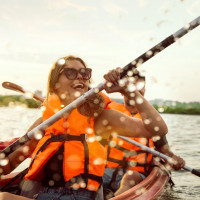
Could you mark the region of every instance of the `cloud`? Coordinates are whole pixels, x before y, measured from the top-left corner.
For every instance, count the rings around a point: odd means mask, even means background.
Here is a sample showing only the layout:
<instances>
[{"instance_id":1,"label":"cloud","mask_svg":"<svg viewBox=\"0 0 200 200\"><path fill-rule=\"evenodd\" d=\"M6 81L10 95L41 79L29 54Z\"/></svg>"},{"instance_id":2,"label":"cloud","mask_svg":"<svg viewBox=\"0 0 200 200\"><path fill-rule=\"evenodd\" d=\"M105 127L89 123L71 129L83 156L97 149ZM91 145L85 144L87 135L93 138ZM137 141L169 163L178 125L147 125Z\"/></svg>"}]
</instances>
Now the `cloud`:
<instances>
[{"instance_id":1,"label":"cloud","mask_svg":"<svg viewBox=\"0 0 200 200\"><path fill-rule=\"evenodd\" d=\"M68 8L72 8L76 9L76 10L81 12L82 11L93 10L97 9L93 6L88 6L79 4L81 3L77 4L70 2L72 1L66 0L46 0L47 6L48 9L53 10L62 10Z\"/></svg>"},{"instance_id":2,"label":"cloud","mask_svg":"<svg viewBox=\"0 0 200 200\"><path fill-rule=\"evenodd\" d=\"M199 15L200 5L200 1L198 0L194 2L189 6L188 6L186 10L187 10L188 13L192 16L198 16Z\"/></svg>"},{"instance_id":3,"label":"cloud","mask_svg":"<svg viewBox=\"0 0 200 200\"><path fill-rule=\"evenodd\" d=\"M159 10L163 11L164 9L164 11L168 10L170 6L170 2L166 1L163 1L163 2L160 7Z\"/></svg>"},{"instance_id":4,"label":"cloud","mask_svg":"<svg viewBox=\"0 0 200 200\"><path fill-rule=\"evenodd\" d=\"M114 3L108 2L110 3L105 3L103 6L104 10L108 13L113 15L126 14L127 14L127 10L123 8L119 5L118 5L115 3Z\"/></svg>"},{"instance_id":5,"label":"cloud","mask_svg":"<svg viewBox=\"0 0 200 200\"><path fill-rule=\"evenodd\" d=\"M145 0L139 0L139 4L138 2L139 7L144 7L148 5L149 3L149 1Z\"/></svg>"},{"instance_id":6,"label":"cloud","mask_svg":"<svg viewBox=\"0 0 200 200\"><path fill-rule=\"evenodd\" d=\"M112 35L116 35L121 39L124 41L130 42L130 38L132 42L133 42L133 41L137 43L139 39L140 40L143 40L143 38L151 38L149 37L155 33L153 29L142 30L138 29L119 29L118 27L111 25L107 28L112 32Z\"/></svg>"}]
</instances>

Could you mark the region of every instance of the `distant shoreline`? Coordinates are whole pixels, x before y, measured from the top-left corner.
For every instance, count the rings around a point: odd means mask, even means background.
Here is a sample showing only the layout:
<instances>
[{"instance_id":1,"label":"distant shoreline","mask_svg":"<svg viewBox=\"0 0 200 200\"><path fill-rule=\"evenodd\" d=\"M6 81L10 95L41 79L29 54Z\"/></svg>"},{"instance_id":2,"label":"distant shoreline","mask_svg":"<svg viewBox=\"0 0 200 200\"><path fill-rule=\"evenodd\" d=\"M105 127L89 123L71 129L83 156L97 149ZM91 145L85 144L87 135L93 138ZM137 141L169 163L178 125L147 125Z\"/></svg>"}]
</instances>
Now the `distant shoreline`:
<instances>
[{"instance_id":1,"label":"distant shoreline","mask_svg":"<svg viewBox=\"0 0 200 200\"><path fill-rule=\"evenodd\" d=\"M149 101L155 108L159 113L172 114L185 114L196 115L200 115L200 102L187 102L189 103L174 101L158 99L156 99L154 100ZM112 99L119 103L123 104L123 99Z\"/></svg>"},{"instance_id":2,"label":"distant shoreline","mask_svg":"<svg viewBox=\"0 0 200 200\"><path fill-rule=\"evenodd\" d=\"M28 108L38 108L40 107L40 103L33 99L27 98L23 97L25 96L17 95L6 95L4 96L0 95L0 107L17 106L26 106Z\"/></svg>"},{"instance_id":3,"label":"distant shoreline","mask_svg":"<svg viewBox=\"0 0 200 200\"><path fill-rule=\"evenodd\" d=\"M167 101L159 99L156 99L149 102L156 108L154 109L158 110L158 112L166 114L185 114L196 115L200 115L200 102L191 102L187 103L175 101ZM25 96L19 95L0 95L0 107L17 106L25 106L28 108L39 108L41 104L35 100L33 99L23 97ZM123 104L123 99L112 99L119 103Z\"/></svg>"}]
</instances>

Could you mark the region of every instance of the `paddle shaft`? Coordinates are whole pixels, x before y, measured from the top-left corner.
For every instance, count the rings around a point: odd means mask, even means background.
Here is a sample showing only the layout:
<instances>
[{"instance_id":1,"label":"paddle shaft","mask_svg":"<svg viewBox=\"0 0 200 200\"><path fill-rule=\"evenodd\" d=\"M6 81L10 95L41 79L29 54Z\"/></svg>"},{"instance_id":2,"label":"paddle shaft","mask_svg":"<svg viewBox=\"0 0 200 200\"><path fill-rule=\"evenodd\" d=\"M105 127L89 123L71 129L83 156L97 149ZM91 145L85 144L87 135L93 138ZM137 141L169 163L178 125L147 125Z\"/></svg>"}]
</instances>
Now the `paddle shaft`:
<instances>
[{"instance_id":1,"label":"paddle shaft","mask_svg":"<svg viewBox=\"0 0 200 200\"><path fill-rule=\"evenodd\" d=\"M117 136L117 137L138 147L147 152L151 153L151 154L159 157L163 159L172 164L173 164L172 159L171 157L167 156L166 155L159 152L146 146L141 144L141 143L136 142L136 141L131 139L127 137L121 136ZM200 172L194 169L187 166L184 166L183 168L184 170L189 171L193 174L200 177Z\"/></svg>"},{"instance_id":2,"label":"paddle shaft","mask_svg":"<svg viewBox=\"0 0 200 200\"><path fill-rule=\"evenodd\" d=\"M121 74L121 78L125 76L129 70L133 70L139 66L141 64L145 62L164 49L176 41L176 40L184 35L196 27L200 24L200 17L198 17L187 25L187 27L184 27L179 30L172 35L167 38L160 43L155 46L147 51L143 54L127 65L123 68ZM43 134L43 131L48 127L64 116L64 114L69 113L74 109L83 104L84 103L96 93L101 92L104 88L104 83L100 83L97 87L90 90L80 97L78 98L74 101L61 110L38 126L33 129L24 136L27 140L27 138L32 139L37 133ZM9 155L12 151L16 149L16 146L23 144L20 140L21 138L15 142L1 152L1 154L3 153L2 157Z\"/></svg>"},{"instance_id":3,"label":"paddle shaft","mask_svg":"<svg viewBox=\"0 0 200 200\"><path fill-rule=\"evenodd\" d=\"M24 94L28 92L23 88L20 86L14 83L10 82L3 82L2 85L4 88L12 90L23 93ZM45 99L31 92L33 98L42 103L44 100Z\"/></svg>"}]
</instances>

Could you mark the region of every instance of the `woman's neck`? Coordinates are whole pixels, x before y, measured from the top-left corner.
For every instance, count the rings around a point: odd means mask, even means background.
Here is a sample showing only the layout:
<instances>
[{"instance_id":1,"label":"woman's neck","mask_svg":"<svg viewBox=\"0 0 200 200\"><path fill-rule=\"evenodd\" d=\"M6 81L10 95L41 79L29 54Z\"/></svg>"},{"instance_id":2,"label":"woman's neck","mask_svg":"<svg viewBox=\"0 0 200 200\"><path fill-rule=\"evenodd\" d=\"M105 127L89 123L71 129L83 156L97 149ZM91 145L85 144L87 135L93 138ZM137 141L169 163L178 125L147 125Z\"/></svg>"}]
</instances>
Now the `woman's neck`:
<instances>
[{"instance_id":1,"label":"woman's neck","mask_svg":"<svg viewBox=\"0 0 200 200\"><path fill-rule=\"evenodd\" d=\"M69 105L71 103L75 100L75 98L71 99L73 98L64 98L66 99L61 99L61 103L65 106Z\"/></svg>"},{"instance_id":2,"label":"woman's neck","mask_svg":"<svg viewBox=\"0 0 200 200\"><path fill-rule=\"evenodd\" d=\"M61 94L57 94L58 98L59 97L62 104L62 105L67 106L68 105L76 99L75 96L69 95L68 93L64 94L63 93Z\"/></svg>"}]
</instances>

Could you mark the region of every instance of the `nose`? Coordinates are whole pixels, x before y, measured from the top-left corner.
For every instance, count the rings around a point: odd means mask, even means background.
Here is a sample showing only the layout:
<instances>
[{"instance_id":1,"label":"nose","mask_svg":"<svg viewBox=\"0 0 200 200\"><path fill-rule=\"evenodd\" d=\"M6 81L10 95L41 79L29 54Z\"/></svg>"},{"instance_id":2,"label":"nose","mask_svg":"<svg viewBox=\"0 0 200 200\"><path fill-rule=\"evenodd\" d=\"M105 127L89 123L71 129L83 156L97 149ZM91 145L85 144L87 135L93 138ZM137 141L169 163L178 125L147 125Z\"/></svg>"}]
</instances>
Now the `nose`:
<instances>
[{"instance_id":1,"label":"nose","mask_svg":"<svg viewBox=\"0 0 200 200\"><path fill-rule=\"evenodd\" d=\"M77 79L82 80L83 79L82 75L78 72L77 77Z\"/></svg>"}]
</instances>

